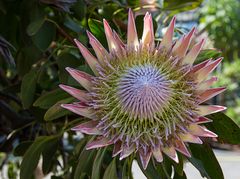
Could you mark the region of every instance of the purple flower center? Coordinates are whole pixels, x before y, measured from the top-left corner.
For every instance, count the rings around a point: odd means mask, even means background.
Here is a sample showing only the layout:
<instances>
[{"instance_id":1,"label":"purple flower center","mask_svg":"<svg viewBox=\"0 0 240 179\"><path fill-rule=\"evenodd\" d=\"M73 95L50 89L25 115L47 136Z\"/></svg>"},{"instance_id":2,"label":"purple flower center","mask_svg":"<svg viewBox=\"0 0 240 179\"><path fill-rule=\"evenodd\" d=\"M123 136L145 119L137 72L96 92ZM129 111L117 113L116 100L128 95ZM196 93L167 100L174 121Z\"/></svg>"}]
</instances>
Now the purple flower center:
<instances>
[{"instance_id":1,"label":"purple flower center","mask_svg":"<svg viewBox=\"0 0 240 179\"><path fill-rule=\"evenodd\" d=\"M143 66L135 66L130 68L126 70L125 74L120 78L118 85L118 95L122 106L122 110L128 112L133 118L137 118L144 119L148 118L153 119L156 112L160 112L163 107L167 104L171 91L169 85L170 85L170 81L166 79L164 75L159 71L159 69L151 65L145 65Z\"/></svg>"}]
</instances>

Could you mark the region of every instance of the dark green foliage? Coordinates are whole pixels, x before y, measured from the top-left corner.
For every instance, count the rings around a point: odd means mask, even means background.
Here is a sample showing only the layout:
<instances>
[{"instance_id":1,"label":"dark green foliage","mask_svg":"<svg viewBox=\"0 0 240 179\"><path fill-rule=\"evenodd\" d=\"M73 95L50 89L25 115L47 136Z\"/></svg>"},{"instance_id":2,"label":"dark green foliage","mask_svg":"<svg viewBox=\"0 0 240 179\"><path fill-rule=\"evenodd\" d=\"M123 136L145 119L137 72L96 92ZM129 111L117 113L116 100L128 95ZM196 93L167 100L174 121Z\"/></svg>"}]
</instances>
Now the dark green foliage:
<instances>
[{"instance_id":1,"label":"dark green foliage","mask_svg":"<svg viewBox=\"0 0 240 179\"><path fill-rule=\"evenodd\" d=\"M213 120L213 122L206 125L210 130L216 132L214 133L218 134L218 141L224 143L235 144L239 144L240 142L240 131L239 127L234 121L224 114L222 113L215 113L217 114L212 114L208 116L209 118Z\"/></svg>"},{"instance_id":2,"label":"dark green foliage","mask_svg":"<svg viewBox=\"0 0 240 179\"><path fill-rule=\"evenodd\" d=\"M128 8L131 8L139 14L136 19L137 30L140 39L142 34L143 16L145 10L141 0L120 0L116 1L102 0L4 0L0 2L0 140L0 151L6 158L8 165L8 178L19 178L16 171L20 170L20 179L31 179L41 158L42 164L42 170L44 174L52 173L52 179L59 179L112 178L132 179L131 167L134 158L140 163L138 156L134 155L120 162L118 157L112 160L112 147L98 150L85 150L85 145L91 139L85 135L80 137L70 130L74 125L84 122L84 118L75 115L59 106L63 103L69 103L75 100L57 86L62 83L80 88L82 87L68 75L65 68L70 67L76 68L91 74L92 72L75 46L73 39L76 38L80 41L91 51L86 32L88 29L107 48L102 19L105 18L126 43L127 17ZM191 145L190 148L194 158L189 160L204 176L222 178L221 170L209 145L205 144L203 146ZM162 4L156 4L156 8L153 14L154 29L161 31L163 17L168 19L174 14L199 7L202 0L164 0ZM174 171L174 179L182 179L186 178L183 168L185 157L179 155L180 162L178 165L166 157L161 165L151 160L147 169L142 171L149 178L168 178ZM219 135L220 142L235 144L239 144L240 136L239 127L223 114L218 114L209 116L214 121L208 127ZM201 53L197 60L201 61L210 56L216 58L220 53L212 50L206 50ZM18 157L14 161L7 157L12 153L23 158L20 166ZM1 155L0 165L3 166Z\"/></svg>"},{"instance_id":3,"label":"dark green foliage","mask_svg":"<svg viewBox=\"0 0 240 179\"><path fill-rule=\"evenodd\" d=\"M207 177L209 179L215 178L220 179L224 179L224 177L220 166L212 150L208 144L206 143L202 144L204 145L191 144L190 147L190 148L192 155L192 157L188 159L199 171L203 177Z\"/></svg>"},{"instance_id":4,"label":"dark green foliage","mask_svg":"<svg viewBox=\"0 0 240 179\"><path fill-rule=\"evenodd\" d=\"M37 138L24 155L23 160L21 164L20 177L26 179L31 179L31 176L33 172L37 166L41 153L43 156L43 171L48 169L44 169L47 168L48 168L50 163L51 161L51 157L53 157L53 152L57 150L53 148L57 147L57 145L59 138L59 136L42 136L38 138ZM52 154L52 155L47 157L46 155L50 155L48 154ZM48 166L44 166L47 164Z\"/></svg>"}]
</instances>

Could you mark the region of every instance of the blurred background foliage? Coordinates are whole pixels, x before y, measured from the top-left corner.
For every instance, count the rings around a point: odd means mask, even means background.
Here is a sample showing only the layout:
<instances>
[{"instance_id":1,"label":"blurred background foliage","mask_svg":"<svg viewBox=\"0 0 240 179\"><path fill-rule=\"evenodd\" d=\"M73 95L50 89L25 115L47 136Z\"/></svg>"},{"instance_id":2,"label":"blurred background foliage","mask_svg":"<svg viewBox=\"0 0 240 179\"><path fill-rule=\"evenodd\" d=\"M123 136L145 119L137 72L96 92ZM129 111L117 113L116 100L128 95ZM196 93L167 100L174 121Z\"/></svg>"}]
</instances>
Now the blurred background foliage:
<instances>
[{"instance_id":1,"label":"blurred background foliage","mask_svg":"<svg viewBox=\"0 0 240 179\"><path fill-rule=\"evenodd\" d=\"M122 39L126 39L127 21L128 8L132 8L136 16L136 24L139 37L141 37L143 24L143 14L149 10L153 15L156 32L156 40L160 41L167 24L173 15L177 15L179 21L177 25L176 37L190 29L192 25L200 24L199 35L207 33L213 45L223 52L226 61L217 72L221 85L227 85L229 91L217 99L224 105L231 106L227 113L240 124L239 73L240 69L239 54L240 37L238 33L240 18L239 0L213 0L209 1L195 0L115 0L111 1L107 0L1 0L0 5L0 160L1 178L18 178L19 176L23 179L42 177L47 174L51 179L72 178L105 178L117 178L132 179L131 167L134 156L122 161L111 158L111 147L105 149L88 151L84 150L86 142L91 138L71 131L71 127L85 120L61 108L59 104L73 102L73 98L58 88L59 83L80 87L66 72L64 67L71 67L79 69L88 73L92 73L73 42L74 37L78 39L89 48L86 30L91 31L107 49L102 20L107 19L112 28L119 33ZM190 146L194 158L188 159L200 172L204 176L208 178L217 177L219 179L223 178L222 172L210 147L205 143L203 147L198 148L194 145ZM208 127L219 135L219 139L224 143L240 144L240 135L239 128L224 113L210 116L213 121ZM184 159L180 154L180 164L176 165L166 158L161 166L152 161L144 174L149 178L165 178L174 171L174 178L186 178L183 168ZM210 57L216 58L220 53L209 48L200 54L199 61Z\"/></svg>"},{"instance_id":2,"label":"blurred background foliage","mask_svg":"<svg viewBox=\"0 0 240 179\"><path fill-rule=\"evenodd\" d=\"M199 19L201 31L200 33L206 32L214 47L221 51L225 59L224 58L225 63L223 63L221 69L219 69L215 75L219 77L219 81L215 84L217 85L226 86L228 90L224 94L219 97L221 104L224 104L229 107L226 113L240 125L240 82L240 78L239 74L240 70L240 38L239 34L240 20L240 0L210 0L204 2L200 11L200 19Z\"/></svg>"}]
</instances>

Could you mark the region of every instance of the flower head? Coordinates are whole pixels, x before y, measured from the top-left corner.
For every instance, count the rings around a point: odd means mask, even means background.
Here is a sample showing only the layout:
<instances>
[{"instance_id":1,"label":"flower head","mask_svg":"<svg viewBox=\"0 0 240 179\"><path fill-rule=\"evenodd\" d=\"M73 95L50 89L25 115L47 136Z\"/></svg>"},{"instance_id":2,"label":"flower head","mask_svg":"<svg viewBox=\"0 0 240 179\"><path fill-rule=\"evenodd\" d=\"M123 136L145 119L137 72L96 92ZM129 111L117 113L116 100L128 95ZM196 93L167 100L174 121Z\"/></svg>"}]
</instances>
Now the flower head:
<instances>
[{"instance_id":1,"label":"flower head","mask_svg":"<svg viewBox=\"0 0 240 179\"><path fill-rule=\"evenodd\" d=\"M95 52L96 58L79 41L74 40L95 75L93 76L71 68L66 68L70 75L84 87L86 91L81 90L65 85L60 85L61 88L79 100L80 101L72 104L62 104L63 107L75 113L90 119L90 120L75 127L72 129L90 135L96 135L95 139L87 144L87 149L103 147L110 145L114 145L113 156L120 154L120 160L136 152L139 154L143 167L146 168L152 155L160 163L163 159L162 152L178 163L177 151L189 157L191 157L187 147L187 143L202 143L200 137L217 137L217 135L210 131L200 124L211 121L204 116L209 114L225 110L225 107L214 105L204 105L200 104L225 90L225 88L209 88L218 79L215 77L208 78L209 74L218 66L222 59L212 60L208 60L196 65L193 64L203 45L204 39L190 48L189 47L195 32L195 28L174 43L172 40L176 18L173 18L160 44L155 46L152 18L150 13L146 13L144 20L144 28L142 37L140 41L138 39L133 13L129 9L128 23L127 44L123 43L116 32L112 30L106 20L103 22L109 49L108 52L91 33L87 32L91 46Z\"/></svg>"}]
</instances>

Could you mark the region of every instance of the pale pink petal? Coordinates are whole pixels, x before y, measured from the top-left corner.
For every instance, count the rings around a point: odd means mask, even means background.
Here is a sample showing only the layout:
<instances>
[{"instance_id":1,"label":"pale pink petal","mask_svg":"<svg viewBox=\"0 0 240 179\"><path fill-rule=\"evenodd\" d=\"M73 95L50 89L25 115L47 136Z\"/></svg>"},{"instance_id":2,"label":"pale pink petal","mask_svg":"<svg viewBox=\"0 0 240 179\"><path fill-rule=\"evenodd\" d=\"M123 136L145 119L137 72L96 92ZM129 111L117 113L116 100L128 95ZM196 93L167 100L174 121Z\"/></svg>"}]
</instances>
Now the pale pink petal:
<instances>
[{"instance_id":1,"label":"pale pink petal","mask_svg":"<svg viewBox=\"0 0 240 179\"><path fill-rule=\"evenodd\" d=\"M196 65L194 65L190 72L190 73L194 73L199 70L203 68L212 61L210 60L212 59L207 59L209 60L206 60Z\"/></svg>"},{"instance_id":2,"label":"pale pink petal","mask_svg":"<svg viewBox=\"0 0 240 179\"><path fill-rule=\"evenodd\" d=\"M144 18L144 25L142 39L143 46L145 46L154 47L155 43L154 45L154 32L152 18L151 14L147 12Z\"/></svg>"},{"instance_id":3,"label":"pale pink petal","mask_svg":"<svg viewBox=\"0 0 240 179\"><path fill-rule=\"evenodd\" d=\"M174 16L171 21L165 34L164 35L162 40L160 44L160 48L161 48L165 47L168 51L172 46L172 41L174 32L174 28L176 20L176 17Z\"/></svg>"},{"instance_id":4,"label":"pale pink petal","mask_svg":"<svg viewBox=\"0 0 240 179\"><path fill-rule=\"evenodd\" d=\"M97 75L98 74L96 68L96 67L98 64L98 62L96 58L90 53L88 49L81 44L77 39L74 39L75 42L80 51L84 58L87 62L90 67L94 73L95 74Z\"/></svg>"},{"instance_id":5,"label":"pale pink petal","mask_svg":"<svg viewBox=\"0 0 240 179\"><path fill-rule=\"evenodd\" d=\"M190 124L188 127L189 131L191 134L203 137L216 137L218 136L214 133L203 127L198 125L199 124Z\"/></svg>"},{"instance_id":6,"label":"pale pink petal","mask_svg":"<svg viewBox=\"0 0 240 179\"><path fill-rule=\"evenodd\" d=\"M125 45L115 30L113 30L113 35L119 47L121 47L123 50L125 47Z\"/></svg>"},{"instance_id":7,"label":"pale pink petal","mask_svg":"<svg viewBox=\"0 0 240 179\"><path fill-rule=\"evenodd\" d=\"M118 143L117 141L114 145L113 154L112 152L112 157L113 157L117 156L121 151L122 153L122 145L121 147L122 143L118 141Z\"/></svg>"},{"instance_id":8,"label":"pale pink petal","mask_svg":"<svg viewBox=\"0 0 240 179\"><path fill-rule=\"evenodd\" d=\"M60 106L68 110L72 111L72 112L77 114L91 119L95 119L95 117L94 113L89 107L75 104L63 104Z\"/></svg>"},{"instance_id":9,"label":"pale pink petal","mask_svg":"<svg viewBox=\"0 0 240 179\"><path fill-rule=\"evenodd\" d=\"M210 86L214 85L212 84L218 80L218 78L214 76L212 77L211 78L200 83L199 82L198 89L196 90L201 91L208 89Z\"/></svg>"},{"instance_id":10,"label":"pale pink petal","mask_svg":"<svg viewBox=\"0 0 240 179\"><path fill-rule=\"evenodd\" d=\"M211 122L213 121L205 117L201 116L199 117L198 118L195 122L197 124L199 124Z\"/></svg>"},{"instance_id":11,"label":"pale pink petal","mask_svg":"<svg viewBox=\"0 0 240 179\"><path fill-rule=\"evenodd\" d=\"M174 147L172 146L168 147L163 147L162 150L164 153L177 163L179 163L179 161L177 153Z\"/></svg>"},{"instance_id":12,"label":"pale pink petal","mask_svg":"<svg viewBox=\"0 0 240 179\"><path fill-rule=\"evenodd\" d=\"M200 105L198 108L198 109L197 113L202 116L204 116L215 113L222 111L226 109L227 108L223 106L213 105Z\"/></svg>"},{"instance_id":13,"label":"pale pink petal","mask_svg":"<svg viewBox=\"0 0 240 179\"><path fill-rule=\"evenodd\" d=\"M194 46L193 47L187 54L184 58L183 60L183 64L188 64L192 65L197 57L202 48L204 43L205 43L205 41L203 38L199 43Z\"/></svg>"},{"instance_id":14,"label":"pale pink petal","mask_svg":"<svg viewBox=\"0 0 240 179\"><path fill-rule=\"evenodd\" d=\"M93 48L94 51L98 59L99 63L103 64L104 60L109 58L109 55L107 51L95 37L88 31L87 30L88 39L89 37L89 42Z\"/></svg>"},{"instance_id":15,"label":"pale pink petal","mask_svg":"<svg viewBox=\"0 0 240 179\"><path fill-rule=\"evenodd\" d=\"M163 160L162 152L161 151L160 147L155 147L157 148L152 149L153 155L157 162L162 162Z\"/></svg>"},{"instance_id":16,"label":"pale pink petal","mask_svg":"<svg viewBox=\"0 0 240 179\"><path fill-rule=\"evenodd\" d=\"M122 147L123 149L120 155L120 160L121 160L127 157L132 154L135 150L135 145L132 144L131 146L124 146Z\"/></svg>"},{"instance_id":17,"label":"pale pink petal","mask_svg":"<svg viewBox=\"0 0 240 179\"><path fill-rule=\"evenodd\" d=\"M104 147L112 144L112 142L111 142L106 138L99 138L101 139L97 139L88 143L86 146L87 151L88 150L98 148Z\"/></svg>"},{"instance_id":18,"label":"pale pink petal","mask_svg":"<svg viewBox=\"0 0 240 179\"><path fill-rule=\"evenodd\" d=\"M147 167L151 157L152 153L151 149L150 151L149 149L146 153L141 149L139 149L139 154L142 165L144 169L144 171Z\"/></svg>"},{"instance_id":19,"label":"pale pink petal","mask_svg":"<svg viewBox=\"0 0 240 179\"><path fill-rule=\"evenodd\" d=\"M89 91L91 90L92 84L91 79L92 81L92 76L84 72L78 70L72 69L74 68L67 67L66 69L74 79L80 83L83 87Z\"/></svg>"},{"instance_id":20,"label":"pale pink petal","mask_svg":"<svg viewBox=\"0 0 240 179\"><path fill-rule=\"evenodd\" d=\"M96 127L98 123L98 121L90 121L83 123L77 126L72 128L72 130L77 131L79 131L86 134L93 135L98 135L102 134L102 132L96 128Z\"/></svg>"},{"instance_id":21,"label":"pale pink petal","mask_svg":"<svg viewBox=\"0 0 240 179\"><path fill-rule=\"evenodd\" d=\"M191 155L188 150L183 141L179 140L176 140L175 143L175 149L181 153L188 157L191 157Z\"/></svg>"},{"instance_id":22,"label":"pale pink petal","mask_svg":"<svg viewBox=\"0 0 240 179\"><path fill-rule=\"evenodd\" d=\"M108 23L104 18L103 20L105 33L108 44L109 50L112 51L116 52L121 53L121 48L119 47L117 42L115 38L114 37L113 32Z\"/></svg>"},{"instance_id":23,"label":"pale pink petal","mask_svg":"<svg viewBox=\"0 0 240 179\"><path fill-rule=\"evenodd\" d=\"M195 28L193 28L183 39L179 47L174 51L173 50L174 55L175 55L181 58L185 56L191 42L193 36L195 32Z\"/></svg>"},{"instance_id":24,"label":"pale pink petal","mask_svg":"<svg viewBox=\"0 0 240 179\"><path fill-rule=\"evenodd\" d=\"M220 87L218 88L212 88L208 89L199 95L200 100L199 103L200 103L204 102L217 95L221 93L227 89L224 87Z\"/></svg>"},{"instance_id":25,"label":"pale pink petal","mask_svg":"<svg viewBox=\"0 0 240 179\"><path fill-rule=\"evenodd\" d=\"M139 43L136 29L135 24L135 22L133 14L131 9L129 9L128 16L128 24L127 39L127 44L130 48L132 46L136 48L137 47L139 46Z\"/></svg>"},{"instance_id":26,"label":"pale pink petal","mask_svg":"<svg viewBox=\"0 0 240 179\"><path fill-rule=\"evenodd\" d=\"M183 142L187 142L191 143L202 144L202 142L200 138L189 133L181 133L178 135Z\"/></svg>"},{"instance_id":27,"label":"pale pink petal","mask_svg":"<svg viewBox=\"0 0 240 179\"><path fill-rule=\"evenodd\" d=\"M174 45L172 49L173 53L174 52L179 48L183 41L185 37L185 35L184 35L180 37L181 38L177 40Z\"/></svg>"},{"instance_id":28,"label":"pale pink petal","mask_svg":"<svg viewBox=\"0 0 240 179\"><path fill-rule=\"evenodd\" d=\"M66 85L60 84L59 87L74 97L79 100L83 102L87 102L89 101L89 97L86 91L80 90Z\"/></svg>"},{"instance_id":29,"label":"pale pink petal","mask_svg":"<svg viewBox=\"0 0 240 179\"><path fill-rule=\"evenodd\" d=\"M196 77L196 81L199 82L200 82L206 79L211 72L220 64L223 58L220 58L216 60L207 65L201 69L195 72Z\"/></svg>"}]
</instances>

